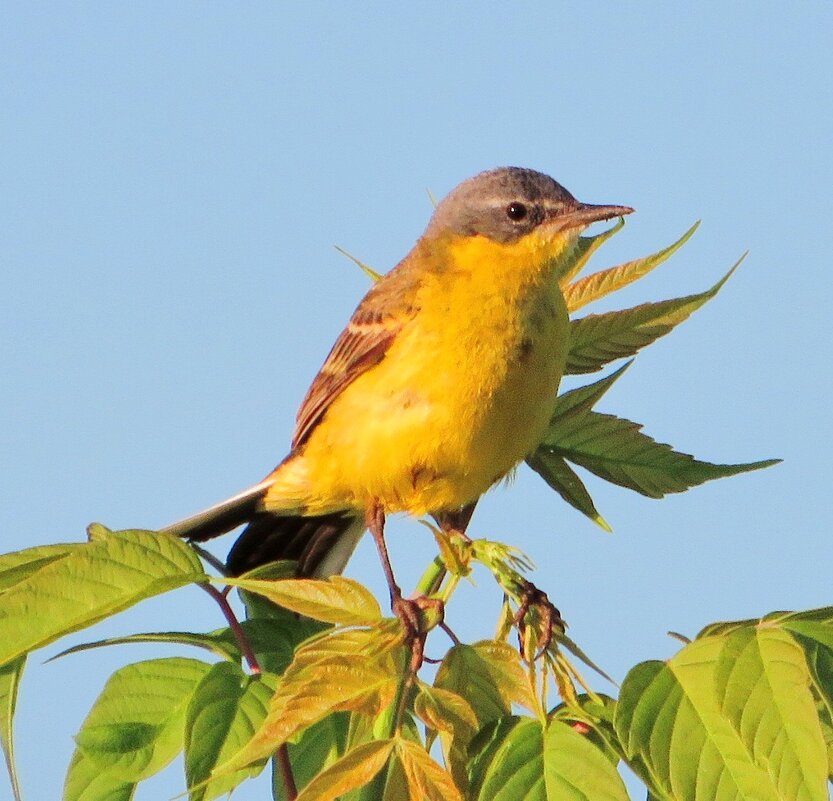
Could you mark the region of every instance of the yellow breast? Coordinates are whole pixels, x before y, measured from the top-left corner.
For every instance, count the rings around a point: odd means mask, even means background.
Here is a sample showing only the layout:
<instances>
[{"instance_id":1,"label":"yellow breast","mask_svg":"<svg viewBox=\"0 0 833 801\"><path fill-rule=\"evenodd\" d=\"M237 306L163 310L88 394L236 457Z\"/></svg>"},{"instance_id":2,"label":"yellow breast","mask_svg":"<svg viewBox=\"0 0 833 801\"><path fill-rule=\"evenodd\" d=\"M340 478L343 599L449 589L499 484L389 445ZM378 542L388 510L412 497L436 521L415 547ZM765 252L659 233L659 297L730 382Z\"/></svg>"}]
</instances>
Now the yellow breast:
<instances>
[{"instance_id":1,"label":"yellow breast","mask_svg":"<svg viewBox=\"0 0 833 801\"><path fill-rule=\"evenodd\" d=\"M564 301L553 275L553 256L535 247L503 246L477 236L447 244L442 254L442 269L427 270L414 301L419 313L401 329L382 362L361 375L335 400L299 455L286 465L283 488L279 480L267 498L267 509L295 507L313 515L348 508L363 510L375 498L390 512L403 511L417 515L457 508L473 501L503 477L540 442L552 413L568 347L568 319Z\"/></svg>"}]
</instances>

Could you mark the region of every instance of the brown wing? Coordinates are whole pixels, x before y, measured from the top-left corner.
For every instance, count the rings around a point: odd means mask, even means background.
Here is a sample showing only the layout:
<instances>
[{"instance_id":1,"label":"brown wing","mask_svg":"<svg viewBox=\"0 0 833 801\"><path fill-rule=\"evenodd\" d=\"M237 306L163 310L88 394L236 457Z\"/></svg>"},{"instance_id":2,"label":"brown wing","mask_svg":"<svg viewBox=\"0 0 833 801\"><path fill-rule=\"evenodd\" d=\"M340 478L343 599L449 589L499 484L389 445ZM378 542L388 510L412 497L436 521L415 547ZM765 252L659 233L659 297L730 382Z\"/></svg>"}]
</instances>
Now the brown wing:
<instances>
[{"instance_id":1,"label":"brown wing","mask_svg":"<svg viewBox=\"0 0 833 801\"><path fill-rule=\"evenodd\" d=\"M330 405L341 392L361 374L382 360L401 327L416 314L415 296L419 278L410 260L406 259L374 285L358 306L347 326L338 338L319 372L313 381L297 414L295 431L292 440L292 448L297 450L307 439L313 430L321 421Z\"/></svg>"}]
</instances>

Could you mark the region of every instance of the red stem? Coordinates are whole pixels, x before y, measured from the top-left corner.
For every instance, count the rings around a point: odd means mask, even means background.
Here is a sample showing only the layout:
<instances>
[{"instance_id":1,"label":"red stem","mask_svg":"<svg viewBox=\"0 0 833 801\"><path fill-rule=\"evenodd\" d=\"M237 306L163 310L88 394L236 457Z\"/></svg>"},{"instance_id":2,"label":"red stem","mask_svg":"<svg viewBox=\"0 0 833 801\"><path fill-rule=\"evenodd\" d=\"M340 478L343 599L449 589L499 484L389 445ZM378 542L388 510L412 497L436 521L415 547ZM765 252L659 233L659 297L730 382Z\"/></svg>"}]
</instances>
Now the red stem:
<instances>
[{"instance_id":1,"label":"red stem","mask_svg":"<svg viewBox=\"0 0 833 801\"><path fill-rule=\"evenodd\" d=\"M210 584L201 583L200 586L217 602L233 633L251 673L256 674L261 673L261 669L247 636L230 605L225 595Z\"/></svg>"},{"instance_id":2,"label":"red stem","mask_svg":"<svg viewBox=\"0 0 833 801\"><path fill-rule=\"evenodd\" d=\"M281 773L287 798L287 801L294 801L297 797L298 793L293 774L287 744L283 743L278 749L276 753L276 757Z\"/></svg>"}]
</instances>

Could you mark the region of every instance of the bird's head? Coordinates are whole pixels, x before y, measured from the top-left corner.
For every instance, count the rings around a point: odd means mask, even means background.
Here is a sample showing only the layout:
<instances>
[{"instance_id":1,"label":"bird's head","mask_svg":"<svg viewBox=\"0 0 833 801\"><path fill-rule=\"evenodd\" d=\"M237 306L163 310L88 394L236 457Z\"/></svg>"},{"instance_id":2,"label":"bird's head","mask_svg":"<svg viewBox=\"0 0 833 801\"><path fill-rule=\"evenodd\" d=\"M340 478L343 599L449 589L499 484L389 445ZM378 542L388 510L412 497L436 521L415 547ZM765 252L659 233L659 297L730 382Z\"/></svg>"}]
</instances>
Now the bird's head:
<instances>
[{"instance_id":1,"label":"bird's head","mask_svg":"<svg viewBox=\"0 0 833 801\"><path fill-rule=\"evenodd\" d=\"M576 239L582 229L595 222L629 214L634 210L625 206L583 204L553 179L542 173L518 167L503 167L481 173L461 183L438 205L425 232L428 239L446 237L454 239L479 237L514 251L532 251L552 258Z\"/></svg>"}]
</instances>

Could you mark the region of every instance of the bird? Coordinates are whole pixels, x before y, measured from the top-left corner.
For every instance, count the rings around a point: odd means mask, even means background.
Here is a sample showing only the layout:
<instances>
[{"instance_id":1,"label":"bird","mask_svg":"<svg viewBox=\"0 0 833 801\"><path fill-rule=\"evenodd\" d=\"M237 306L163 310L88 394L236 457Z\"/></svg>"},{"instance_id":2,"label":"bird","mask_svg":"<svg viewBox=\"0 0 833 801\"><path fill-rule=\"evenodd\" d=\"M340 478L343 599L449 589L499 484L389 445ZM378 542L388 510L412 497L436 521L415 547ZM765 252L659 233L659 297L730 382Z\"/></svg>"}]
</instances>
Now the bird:
<instances>
[{"instance_id":1,"label":"bird","mask_svg":"<svg viewBox=\"0 0 833 801\"><path fill-rule=\"evenodd\" d=\"M557 279L557 266L578 244L581 231L593 223L630 214L630 206L583 204L550 176L524 167L502 167L485 171L459 184L437 205L422 236L403 259L371 286L334 344L300 405L288 455L261 482L210 508L160 530L198 543L247 525L227 555L227 573L235 576L275 560L295 560L299 577L326 577L342 572L360 537L369 529L379 549L393 600L402 595L393 577L383 537L386 515L432 516L443 529L464 532L478 499L507 476L540 443L550 422L569 347L569 315Z\"/></svg>"}]
</instances>

